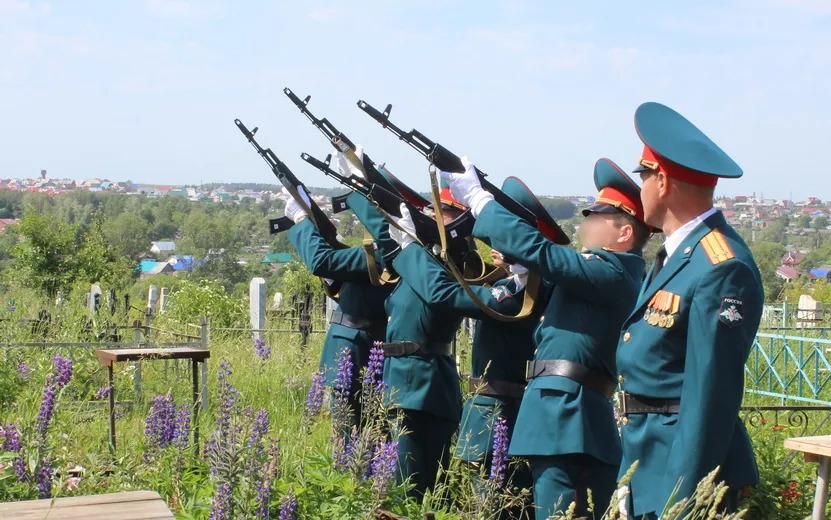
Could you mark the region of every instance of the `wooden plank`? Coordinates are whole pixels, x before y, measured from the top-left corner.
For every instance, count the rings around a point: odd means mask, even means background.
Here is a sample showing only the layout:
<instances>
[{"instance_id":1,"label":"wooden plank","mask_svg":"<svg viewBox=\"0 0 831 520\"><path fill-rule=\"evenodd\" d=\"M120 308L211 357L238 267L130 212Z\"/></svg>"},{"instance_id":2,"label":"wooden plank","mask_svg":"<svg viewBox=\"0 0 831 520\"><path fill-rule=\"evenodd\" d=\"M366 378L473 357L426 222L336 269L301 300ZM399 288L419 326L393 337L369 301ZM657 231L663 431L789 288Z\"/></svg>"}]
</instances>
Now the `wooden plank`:
<instances>
[{"instance_id":1,"label":"wooden plank","mask_svg":"<svg viewBox=\"0 0 831 520\"><path fill-rule=\"evenodd\" d=\"M826 457L831 457L831 436L817 436L813 437L802 437L785 439L784 444L785 448L788 449L801 452Z\"/></svg>"},{"instance_id":2,"label":"wooden plank","mask_svg":"<svg viewBox=\"0 0 831 520\"><path fill-rule=\"evenodd\" d=\"M142 360L149 359L192 359L198 361L203 361L210 357L210 351L206 349L188 348L155 349L149 348L147 349L136 349L96 350L96 355L101 363L106 366L110 366L113 362Z\"/></svg>"},{"instance_id":3,"label":"wooden plank","mask_svg":"<svg viewBox=\"0 0 831 520\"><path fill-rule=\"evenodd\" d=\"M45 519L54 520L100 520L111 519L132 520L173 519L174 517L158 493L150 491L136 491L98 495L58 498L53 501L49 499L6 503L0 503L0 519L39 520Z\"/></svg>"}]
</instances>

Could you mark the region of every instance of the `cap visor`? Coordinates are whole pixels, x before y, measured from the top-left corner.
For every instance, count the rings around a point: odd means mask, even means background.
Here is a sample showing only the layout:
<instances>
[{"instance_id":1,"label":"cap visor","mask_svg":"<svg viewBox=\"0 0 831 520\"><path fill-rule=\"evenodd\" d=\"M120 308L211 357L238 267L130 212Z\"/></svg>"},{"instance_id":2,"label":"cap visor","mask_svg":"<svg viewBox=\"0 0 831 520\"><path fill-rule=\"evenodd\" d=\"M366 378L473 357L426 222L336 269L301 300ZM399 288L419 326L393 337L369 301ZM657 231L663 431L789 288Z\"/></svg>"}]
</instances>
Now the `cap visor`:
<instances>
[{"instance_id":1,"label":"cap visor","mask_svg":"<svg viewBox=\"0 0 831 520\"><path fill-rule=\"evenodd\" d=\"M618 213L622 211L617 208L607 204L594 204L586 208L581 211L584 217L592 213Z\"/></svg>"}]
</instances>

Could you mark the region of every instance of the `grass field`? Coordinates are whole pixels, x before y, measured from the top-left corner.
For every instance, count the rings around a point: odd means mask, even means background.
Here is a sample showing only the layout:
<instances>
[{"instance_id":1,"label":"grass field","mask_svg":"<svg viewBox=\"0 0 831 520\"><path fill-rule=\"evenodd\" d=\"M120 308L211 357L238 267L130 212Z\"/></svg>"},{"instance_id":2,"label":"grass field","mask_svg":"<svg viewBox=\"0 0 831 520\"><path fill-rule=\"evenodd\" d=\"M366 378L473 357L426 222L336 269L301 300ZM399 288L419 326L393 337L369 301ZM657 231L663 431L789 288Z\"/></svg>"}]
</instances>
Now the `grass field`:
<instances>
[{"instance_id":1,"label":"grass field","mask_svg":"<svg viewBox=\"0 0 831 520\"><path fill-rule=\"evenodd\" d=\"M39 498L48 486L51 497L145 489L159 491L179 518L371 518L378 506L412 518L422 518L425 511L436 511L436 518L497 518L498 511L522 494L492 486L484 491L468 471L455 462L440 487L420 505L404 499L404 488L371 476L375 454L369 447L346 462L338 463L329 408L326 404L315 421L304 414L311 378L317 368L323 334L313 334L304 348L297 333L276 332L267 334L263 345L257 346L244 334L221 334L215 331L210 336L209 404L200 418L202 441L199 451L176 430L158 430L162 416L175 423L173 409L190 411L190 367L184 362L162 360L141 363L141 395L134 393L135 366L126 362L117 366L116 379L118 448L112 452L108 440L106 370L94 357L94 348L17 347L0 349L0 422L5 432L0 458L0 501ZM746 502L751 511L747 518L803 518L810 510L815 468L795 460L787 466L782 440L802 427L782 415L778 422L766 418L751 428L763 482ZM48 332L19 322L19 318L33 310L22 307L0 327L4 343L39 340L66 341L82 339L83 331L68 324L79 322L83 309L54 311ZM58 384L61 374L55 371L55 356L71 361L72 373L65 387ZM55 390L54 414L43 429L44 401L52 397L45 387ZM161 329L195 331L183 324L159 319L156 324ZM460 334L461 367L466 367L469 345ZM770 398L748 395L745 405L772 404ZM19 432L21 449L13 449L15 432ZM831 424L824 424L819 432L831 433ZM157 332L156 340L173 339ZM817 425L823 418L818 415L810 418ZM58 362L65 372L67 361Z\"/></svg>"}]
</instances>

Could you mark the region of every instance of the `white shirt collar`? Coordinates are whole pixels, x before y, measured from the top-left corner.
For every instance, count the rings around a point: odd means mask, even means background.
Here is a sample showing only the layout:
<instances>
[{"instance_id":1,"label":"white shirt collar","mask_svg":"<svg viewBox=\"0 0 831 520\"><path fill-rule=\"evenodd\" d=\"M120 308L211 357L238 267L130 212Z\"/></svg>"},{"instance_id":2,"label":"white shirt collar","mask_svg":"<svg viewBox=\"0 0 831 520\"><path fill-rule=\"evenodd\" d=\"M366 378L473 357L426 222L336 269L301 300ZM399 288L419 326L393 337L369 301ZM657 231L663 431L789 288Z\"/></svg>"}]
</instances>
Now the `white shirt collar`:
<instances>
[{"instance_id":1,"label":"white shirt collar","mask_svg":"<svg viewBox=\"0 0 831 520\"><path fill-rule=\"evenodd\" d=\"M663 265L665 265L674 252L696 227L716 212L716 208L710 208L699 216L686 223L666 238L664 245L667 255Z\"/></svg>"}]
</instances>

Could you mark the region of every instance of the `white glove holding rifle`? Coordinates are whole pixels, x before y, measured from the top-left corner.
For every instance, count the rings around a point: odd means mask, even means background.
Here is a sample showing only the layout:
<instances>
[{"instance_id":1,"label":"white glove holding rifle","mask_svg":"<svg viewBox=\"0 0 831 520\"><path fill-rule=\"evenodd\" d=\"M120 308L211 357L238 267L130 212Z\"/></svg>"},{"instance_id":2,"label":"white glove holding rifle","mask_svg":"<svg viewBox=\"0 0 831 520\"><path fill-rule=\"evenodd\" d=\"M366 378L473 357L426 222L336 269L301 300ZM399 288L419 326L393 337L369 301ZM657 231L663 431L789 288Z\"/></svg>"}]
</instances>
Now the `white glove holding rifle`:
<instances>
[{"instance_id":1,"label":"white glove holding rifle","mask_svg":"<svg viewBox=\"0 0 831 520\"><path fill-rule=\"evenodd\" d=\"M482 188L480 180L473 163L466 156L461 158L462 163L465 169L464 173L458 173L439 171L439 175L448 182L451 192L456 199L464 205L469 207L475 219L479 215L484 207L489 201L494 200L494 196Z\"/></svg>"},{"instance_id":2,"label":"white glove holding rifle","mask_svg":"<svg viewBox=\"0 0 831 520\"><path fill-rule=\"evenodd\" d=\"M390 225L389 230L390 236L394 241L398 243L402 250L409 245L415 242L416 231L412 217L406 205L402 203L400 206L401 217L394 220L401 229L399 229L395 226Z\"/></svg>"},{"instance_id":3,"label":"white glove holding rifle","mask_svg":"<svg viewBox=\"0 0 831 520\"><path fill-rule=\"evenodd\" d=\"M281 197L286 203L284 211L285 216L290 219L296 224L308 217L307 213L290 194L285 188L282 188ZM311 205L310 197L302 186L297 190L301 198L309 208Z\"/></svg>"},{"instance_id":4,"label":"white glove holding rifle","mask_svg":"<svg viewBox=\"0 0 831 520\"><path fill-rule=\"evenodd\" d=\"M337 168L341 175L348 176L353 175L360 178L365 179L365 176L362 169L353 164L347 157L347 154L340 151L337 151L334 156L336 161ZM363 149L361 145L356 145L355 154L358 160L363 164Z\"/></svg>"}]
</instances>

